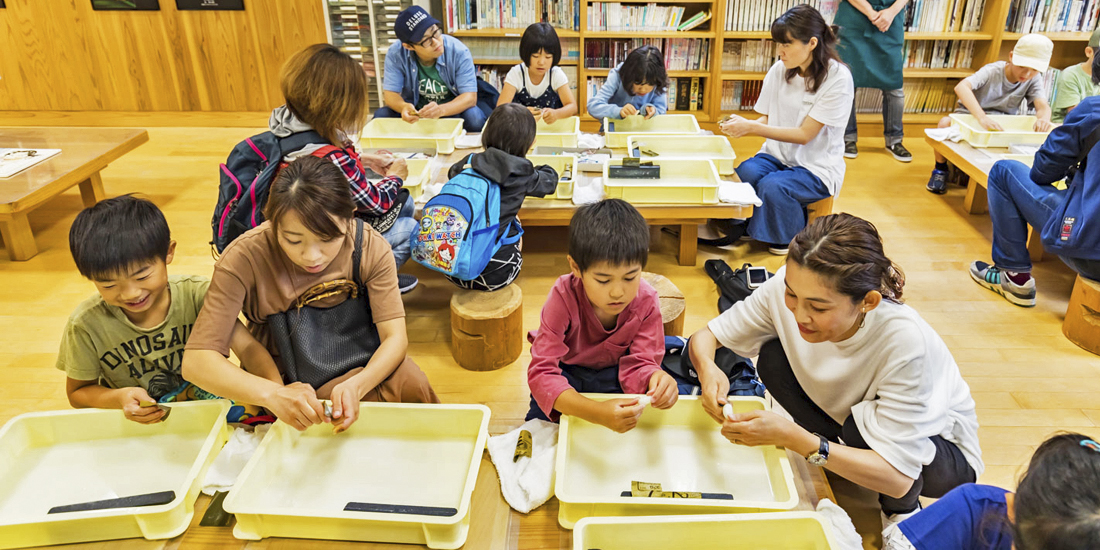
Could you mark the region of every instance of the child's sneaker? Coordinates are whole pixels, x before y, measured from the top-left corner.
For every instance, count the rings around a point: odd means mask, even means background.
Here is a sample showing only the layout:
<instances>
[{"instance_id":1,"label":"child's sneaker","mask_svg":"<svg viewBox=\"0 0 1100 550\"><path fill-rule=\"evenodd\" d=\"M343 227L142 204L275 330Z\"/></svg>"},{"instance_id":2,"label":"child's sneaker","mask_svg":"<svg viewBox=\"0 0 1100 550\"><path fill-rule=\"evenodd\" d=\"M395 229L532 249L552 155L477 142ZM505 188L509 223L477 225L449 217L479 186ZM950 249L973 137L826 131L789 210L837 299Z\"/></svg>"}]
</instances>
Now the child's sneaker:
<instances>
[{"instance_id":1,"label":"child's sneaker","mask_svg":"<svg viewBox=\"0 0 1100 550\"><path fill-rule=\"evenodd\" d=\"M927 190L936 194L946 194L946 172L942 170L934 170L927 185Z\"/></svg>"},{"instance_id":2,"label":"child's sneaker","mask_svg":"<svg viewBox=\"0 0 1100 550\"><path fill-rule=\"evenodd\" d=\"M896 160L906 163L911 162L913 158L911 153L900 142L886 148Z\"/></svg>"},{"instance_id":3,"label":"child's sneaker","mask_svg":"<svg viewBox=\"0 0 1100 550\"><path fill-rule=\"evenodd\" d=\"M844 155L845 158L854 159L858 157L858 150L856 142L845 142Z\"/></svg>"},{"instance_id":4,"label":"child's sneaker","mask_svg":"<svg viewBox=\"0 0 1100 550\"><path fill-rule=\"evenodd\" d=\"M778 256L784 256L788 255L789 249L789 245L769 244L768 249L769 253Z\"/></svg>"},{"instance_id":5,"label":"child's sneaker","mask_svg":"<svg viewBox=\"0 0 1100 550\"><path fill-rule=\"evenodd\" d=\"M1010 302L1021 307L1032 307L1036 305L1036 290L1034 278L1029 278L1025 284L1019 285L1013 282L1003 270L980 261L976 261L971 264L969 272L971 276L978 284L1003 296Z\"/></svg>"},{"instance_id":6,"label":"child's sneaker","mask_svg":"<svg viewBox=\"0 0 1100 550\"><path fill-rule=\"evenodd\" d=\"M418 278L410 274L398 273L399 290L401 294L407 293L414 289L418 284Z\"/></svg>"}]
</instances>

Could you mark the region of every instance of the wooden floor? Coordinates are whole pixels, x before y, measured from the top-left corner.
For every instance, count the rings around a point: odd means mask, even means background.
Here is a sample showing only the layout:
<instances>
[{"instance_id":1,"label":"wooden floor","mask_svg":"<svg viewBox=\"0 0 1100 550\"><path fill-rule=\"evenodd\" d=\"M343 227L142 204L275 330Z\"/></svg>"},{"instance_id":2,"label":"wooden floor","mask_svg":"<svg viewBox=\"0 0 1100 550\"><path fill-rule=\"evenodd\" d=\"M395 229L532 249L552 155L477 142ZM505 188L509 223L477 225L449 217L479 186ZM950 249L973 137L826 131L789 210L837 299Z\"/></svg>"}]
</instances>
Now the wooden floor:
<instances>
[{"instance_id":1,"label":"wooden floor","mask_svg":"<svg viewBox=\"0 0 1100 550\"><path fill-rule=\"evenodd\" d=\"M848 161L848 173L835 207L873 221L884 236L887 253L908 275L904 298L940 333L952 351L977 401L982 448L987 468L980 481L1011 488L1021 466L1041 440L1056 430L1074 430L1100 437L1100 359L1072 345L1059 331L1074 277L1070 270L1056 259L1037 265L1038 307L1022 309L971 282L966 270L970 260L990 260L990 225L988 216L969 216L962 212L963 189L954 187L943 197L924 190L933 156L915 127L905 142L917 159L909 164L898 163L883 150L880 137L862 139L860 158ZM0 424L22 412L67 408L63 374L54 368L60 334L71 310L95 289L75 271L67 246L68 227L81 207L81 197L75 189L31 213L30 220L41 253L28 262L12 263L0 258ZM170 273L210 275L213 263L209 248L211 214L216 197L217 166L237 142L253 133L245 128L162 127L150 121L149 142L101 172L108 196L140 191L163 209L178 245ZM498 433L520 424L529 404L526 378L527 352L515 363L496 372L465 372L452 361L448 347L450 283L424 270L406 268L421 277L421 285L405 298L411 354L423 368L444 402L485 403L493 410L492 432ZM687 300L686 332L697 330L716 314L716 289L702 269L703 258L723 258L734 268L746 261L776 269L781 261L758 246L740 245L730 251L701 247L698 267L680 267L675 260L675 239L656 230L648 269L666 275L685 292ZM526 329L537 329L540 308L555 279L567 271L564 228L530 228L525 237L525 267L518 281L524 293L524 321ZM761 141L746 139L734 143L742 160L755 153ZM126 124L142 125L140 118L128 117ZM863 135L875 135L875 127L868 127Z\"/></svg>"}]
</instances>

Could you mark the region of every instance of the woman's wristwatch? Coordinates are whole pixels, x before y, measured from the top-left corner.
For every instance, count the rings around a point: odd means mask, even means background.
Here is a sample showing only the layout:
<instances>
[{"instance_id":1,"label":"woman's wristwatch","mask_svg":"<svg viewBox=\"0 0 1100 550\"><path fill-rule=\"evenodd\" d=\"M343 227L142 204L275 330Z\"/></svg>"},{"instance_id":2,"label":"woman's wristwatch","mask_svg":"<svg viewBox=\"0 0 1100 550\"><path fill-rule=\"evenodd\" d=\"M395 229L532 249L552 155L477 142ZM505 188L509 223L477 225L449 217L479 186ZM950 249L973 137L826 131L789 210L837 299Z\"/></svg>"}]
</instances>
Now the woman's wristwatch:
<instances>
[{"instance_id":1,"label":"woman's wristwatch","mask_svg":"<svg viewBox=\"0 0 1100 550\"><path fill-rule=\"evenodd\" d=\"M805 457L806 459L811 465L822 467L826 465L828 461L829 451L829 442L827 438L815 433L820 439L820 445L818 450Z\"/></svg>"}]
</instances>

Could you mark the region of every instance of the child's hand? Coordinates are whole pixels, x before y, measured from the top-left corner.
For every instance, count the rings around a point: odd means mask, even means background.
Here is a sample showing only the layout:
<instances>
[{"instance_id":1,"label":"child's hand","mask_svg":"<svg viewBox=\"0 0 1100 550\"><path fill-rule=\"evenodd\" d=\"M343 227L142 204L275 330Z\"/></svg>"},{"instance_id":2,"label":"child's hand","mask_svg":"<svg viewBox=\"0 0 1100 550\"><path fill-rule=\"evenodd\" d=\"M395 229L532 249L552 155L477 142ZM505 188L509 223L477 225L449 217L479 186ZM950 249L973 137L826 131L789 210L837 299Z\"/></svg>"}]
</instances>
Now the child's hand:
<instances>
[{"instance_id":1,"label":"child's hand","mask_svg":"<svg viewBox=\"0 0 1100 550\"><path fill-rule=\"evenodd\" d=\"M138 387L132 387L120 390L119 397L119 403L127 419L136 422L143 424L153 424L162 420L165 414L160 408L154 405L146 406L141 406L140 402L155 403L155 400L150 397L144 388Z\"/></svg>"},{"instance_id":2,"label":"child's hand","mask_svg":"<svg viewBox=\"0 0 1100 550\"><path fill-rule=\"evenodd\" d=\"M729 119L718 127L729 136L737 138L742 137L751 133L754 126L757 122L753 120L746 119L737 115L730 115Z\"/></svg>"},{"instance_id":3,"label":"child's hand","mask_svg":"<svg viewBox=\"0 0 1100 550\"><path fill-rule=\"evenodd\" d=\"M431 102L418 111L421 118L434 119L439 119L442 115L442 109L436 102Z\"/></svg>"},{"instance_id":4,"label":"child's hand","mask_svg":"<svg viewBox=\"0 0 1100 550\"><path fill-rule=\"evenodd\" d=\"M535 107L527 107L527 109L537 121L542 115L543 111L541 108Z\"/></svg>"},{"instance_id":5,"label":"child's hand","mask_svg":"<svg viewBox=\"0 0 1100 550\"><path fill-rule=\"evenodd\" d=\"M620 118L626 118L626 117L638 114L637 110L632 104L628 104L620 109Z\"/></svg>"},{"instance_id":6,"label":"child's hand","mask_svg":"<svg viewBox=\"0 0 1100 550\"><path fill-rule=\"evenodd\" d=\"M406 103L401 112L401 118L407 122L414 123L419 120L420 116L417 110L413 104Z\"/></svg>"},{"instance_id":7,"label":"child's hand","mask_svg":"<svg viewBox=\"0 0 1100 550\"><path fill-rule=\"evenodd\" d=\"M645 119L649 119L657 114L656 108L652 105L645 105Z\"/></svg>"},{"instance_id":8,"label":"child's hand","mask_svg":"<svg viewBox=\"0 0 1100 550\"><path fill-rule=\"evenodd\" d=\"M298 430L302 431L313 425L323 423L325 420L323 408L313 388L307 384L297 382L280 388L262 405L270 411L279 419Z\"/></svg>"},{"instance_id":9,"label":"child's hand","mask_svg":"<svg viewBox=\"0 0 1100 550\"><path fill-rule=\"evenodd\" d=\"M405 181L408 177L408 169L406 161L402 158L397 158L385 170L385 176L396 176Z\"/></svg>"},{"instance_id":10,"label":"child's hand","mask_svg":"<svg viewBox=\"0 0 1100 550\"><path fill-rule=\"evenodd\" d=\"M638 403L638 398L632 399L612 399L601 403L602 412L599 423L618 433L624 433L636 427L639 418L645 406Z\"/></svg>"},{"instance_id":11,"label":"child's hand","mask_svg":"<svg viewBox=\"0 0 1100 550\"><path fill-rule=\"evenodd\" d=\"M652 404L655 408L662 409L669 409L677 402L678 396L678 388L674 379L667 373L661 369L653 374L649 380L647 395L652 396Z\"/></svg>"},{"instance_id":12,"label":"child's hand","mask_svg":"<svg viewBox=\"0 0 1100 550\"><path fill-rule=\"evenodd\" d=\"M1053 126L1050 120L1040 118L1035 121L1034 127L1034 131L1039 132L1049 132Z\"/></svg>"},{"instance_id":13,"label":"child's hand","mask_svg":"<svg viewBox=\"0 0 1100 550\"><path fill-rule=\"evenodd\" d=\"M556 109L543 109L541 113L541 117L543 121L547 124L552 124L560 118Z\"/></svg>"},{"instance_id":14,"label":"child's hand","mask_svg":"<svg viewBox=\"0 0 1100 550\"><path fill-rule=\"evenodd\" d=\"M982 127L988 131L1003 131L1003 127L993 119L987 115L982 115L978 120Z\"/></svg>"},{"instance_id":15,"label":"child's hand","mask_svg":"<svg viewBox=\"0 0 1100 550\"><path fill-rule=\"evenodd\" d=\"M347 380L335 386L331 391L333 433L340 433L348 429L359 418L360 398L359 390L351 380Z\"/></svg>"}]
</instances>

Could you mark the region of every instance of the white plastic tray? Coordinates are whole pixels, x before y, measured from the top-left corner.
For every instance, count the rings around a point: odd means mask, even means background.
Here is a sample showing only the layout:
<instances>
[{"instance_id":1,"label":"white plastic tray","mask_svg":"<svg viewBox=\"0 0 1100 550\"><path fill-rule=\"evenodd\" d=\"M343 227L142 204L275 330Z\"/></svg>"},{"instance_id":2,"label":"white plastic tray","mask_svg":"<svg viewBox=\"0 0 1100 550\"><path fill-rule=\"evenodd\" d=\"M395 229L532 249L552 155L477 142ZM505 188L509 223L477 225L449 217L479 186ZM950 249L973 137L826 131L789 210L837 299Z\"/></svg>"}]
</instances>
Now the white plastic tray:
<instances>
[{"instance_id":1,"label":"white plastic tray","mask_svg":"<svg viewBox=\"0 0 1100 550\"><path fill-rule=\"evenodd\" d=\"M373 118L363 130L360 142L361 148L433 148L440 154L449 154L454 151L456 139L461 135L463 120L454 118L434 119L423 119L413 123L408 123L399 118Z\"/></svg>"},{"instance_id":2,"label":"white plastic tray","mask_svg":"<svg viewBox=\"0 0 1100 550\"><path fill-rule=\"evenodd\" d=\"M546 198L566 199L571 199L573 195L573 189L577 171L576 155L528 155L527 159L532 162L535 166L544 165L550 166L558 172L559 178L559 183L555 194L546 196ZM567 165L572 169L573 179L562 181L561 178Z\"/></svg>"},{"instance_id":3,"label":"white plastic tray","mask_svg":"<svg viewBox=\"0 0 1100 550\"><path fill-rule=\"evenodd\" d=\"M815 512L778 512L765 514L719 515L707 515L668 517L590 518L578 521L573 534L574 550L587 550L595 548L602 550L829 550L837 548L831 527L821 515Z\"/></svg>"},{"instance_id":4,"label":"white plastic tray","mask_svg":"<svg viewBox=\"0 0 1100 550\"><path fill-rule=\"evenodd\" d=\"M972 114L953 113L949 115L952 121L952 125L958 128L964 141L977 148L992 147L1006 147L1019 144L1043 144L1049 132L1039 132L1033 131L1034 124L1037 119L1033 116L989 115L1005 129L1001 131L986 131Z\"/></svg>"},{"instance_id":5,"label":"white plastic tray","mask_svg":"<svg viewBox=\"0 0 1100 550\"><path fill-rule=\"evenodd\" d=\"M605 130L606 146L613 149L623 149L627 147L627 138L632 135L698 135L700 130L697 120L694 115L666 115L655 116L647 120L643 116L637 115L631 116L621 120L604 118L602 126Z\"/></svg>"},{"instance_id":6,"label":"white plastic tray","mask_svg":"<svg viewBox=\"0 0 1100 550\"><path fill-rule=\"evenodd\" d=\"M603 166L603 181L607 198L618 198L636 204L714 204L718 202L718 187L721 180L713 162L708 160L658 159L651 161L662 168L660 179L609 178L610 166L621 165L622 160L611 160Z\"/></svg>"},{"instance_id":7,"label":"white plastic tray","mask_svg":"<svg viewBox=\"0 0 1100 550\"><path fill-rule=\"evenodd\" d=\"M723 136L630 136L628 140L627 150L629 155L645 160L665 159L682 160L711 160L720 175L731 175L735 173L736 154L727 138ZM642 148L657 154L656 156L649 156L640 152Z\"/></svg>"},{"instance_id":8,"label":"white plastic tray","mask_svg":"<svg viewBox=\"0 0 1100 550\"><path fill-rule=\"evenodd\" d=\"M558 120L551 124L547 124L540 119L537 122L537 130L535 146L573 147L577 147L580 131L580 117L574 116Z\"/></svg>"}]
</instances>

